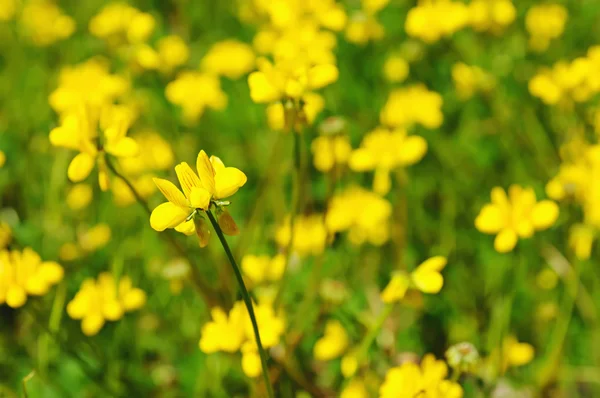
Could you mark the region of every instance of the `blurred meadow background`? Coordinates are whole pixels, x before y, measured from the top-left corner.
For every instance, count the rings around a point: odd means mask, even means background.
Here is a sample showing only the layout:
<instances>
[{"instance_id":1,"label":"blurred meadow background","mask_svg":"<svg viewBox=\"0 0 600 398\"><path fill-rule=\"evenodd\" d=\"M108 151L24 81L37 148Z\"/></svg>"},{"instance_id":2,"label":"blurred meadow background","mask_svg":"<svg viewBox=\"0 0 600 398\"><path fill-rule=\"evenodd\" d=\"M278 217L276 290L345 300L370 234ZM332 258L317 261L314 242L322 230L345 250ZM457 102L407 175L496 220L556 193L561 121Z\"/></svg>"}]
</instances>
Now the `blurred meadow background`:
<instances>
[{"instance_id":1,"label":"blurred meadow background","mask_svg":"<svg viewBox=\"0 0 600 398\"><path fill-rule=\"evenodd\" d=\"M596 238L600 222L600 4L593 0L176 0L154 1L0 0L0 397L369 397L600 397L600 276ZM250 318L231 264L214 228L223 231L251 296L268 365L263 370Z\"/></svg>"}]
</instances>

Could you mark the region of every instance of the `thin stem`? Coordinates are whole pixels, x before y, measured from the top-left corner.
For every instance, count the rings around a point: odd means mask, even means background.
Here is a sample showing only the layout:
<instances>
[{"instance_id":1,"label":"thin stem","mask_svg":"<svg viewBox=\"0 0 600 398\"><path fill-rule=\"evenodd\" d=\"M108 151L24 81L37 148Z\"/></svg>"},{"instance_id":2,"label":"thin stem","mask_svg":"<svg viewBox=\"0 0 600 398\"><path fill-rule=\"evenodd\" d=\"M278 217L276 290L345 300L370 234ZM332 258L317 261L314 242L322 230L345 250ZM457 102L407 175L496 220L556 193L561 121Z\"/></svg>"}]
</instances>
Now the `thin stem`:
<instances>
[{"instance_id":1,"label":"thin stem","mask_svg":"<svg viewBox=\"0 0 600 398\"><path fill-rule=\"evenodd\" d=\"M192 265L192 279L197 291L209 305L211 305L219 302L215 294L203 281L196 267L188 256L186 251L170 233L162 233L160 235L165 237L169 243L178 254L179 255L187 259ZM139 193L127 177L120 173L114 166L108 156L105 158L107 166L115 176L122 180L128 187L136 199L138 203L146 212L149 216L153 213L147 202Z\"/></svg>"},{"instance_id":2,"label":"thin stem","mask_svg":"<svg viewBox=\"0 0 600 398\"><path fill-rule=\"evenodd\" d=\"M240 269L235 260L223 233L218 223L210 210L207 210L206 213L217 235L228 258L237 280L242 296L244 302L250 317L261 361L263 378L268 392L268 397L274 398L274 396L268 373L267 362L267 357L261 341L258 325L254 311L253 305L250 296L243 279Z\"/></svg>"},{"instance_id":3,"label":"thin stem","mask_svg":"<svg viewBox=\"0 0 600 398\"><path fill-rule=\"evenodd\" d=\"M367 333L359 345L357 352L356 358L358 362L359 366L364 359L369 348L378 335L385 321L391 313L394 307L394 303L388 303L385 307L381 312L378 317L369 329Z\"/></svg>"}]
</instances>

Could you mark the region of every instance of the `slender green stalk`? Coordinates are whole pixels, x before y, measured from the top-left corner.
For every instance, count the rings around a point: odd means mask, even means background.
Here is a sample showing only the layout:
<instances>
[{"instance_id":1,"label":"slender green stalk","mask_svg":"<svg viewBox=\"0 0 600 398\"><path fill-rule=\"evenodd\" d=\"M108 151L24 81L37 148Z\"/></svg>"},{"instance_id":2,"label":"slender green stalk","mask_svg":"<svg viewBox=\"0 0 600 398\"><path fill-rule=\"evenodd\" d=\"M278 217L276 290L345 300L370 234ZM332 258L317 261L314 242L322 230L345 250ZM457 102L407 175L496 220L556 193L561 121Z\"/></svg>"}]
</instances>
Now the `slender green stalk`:
<instances>
[{"instance_id":1,"label":"slender green stalk","mask_svg":"<svg viewBox=\"0 0 600 398\"><path fill-rule=\"evenodd\" d=\"M378 335L384 323L391 313L394 307L394 303L388 303L384 308L376 319L374 323L371 325L362 341L360 343L357 350L356 358L359 366L364 359L369 348Z\"/></svg>"},{"instance_id":2,"label":"slender green stalk","mask_svg":"<svg viewBox=\"0 0 600 398\"><path fill-rule=\"evenodd\" d=\"M211 211L207 209L206 213L217 235L228 258L237 280L242 296L244 302L249 314L253 329L261 361L262 368L262 372L269 398L274 398L274 395L268 374L267 361L267 356L263 347L258 327L258 325L250 295L245 285L240 269L235 260L223 233L217 221Z\"/></svg>"}]
</instances>

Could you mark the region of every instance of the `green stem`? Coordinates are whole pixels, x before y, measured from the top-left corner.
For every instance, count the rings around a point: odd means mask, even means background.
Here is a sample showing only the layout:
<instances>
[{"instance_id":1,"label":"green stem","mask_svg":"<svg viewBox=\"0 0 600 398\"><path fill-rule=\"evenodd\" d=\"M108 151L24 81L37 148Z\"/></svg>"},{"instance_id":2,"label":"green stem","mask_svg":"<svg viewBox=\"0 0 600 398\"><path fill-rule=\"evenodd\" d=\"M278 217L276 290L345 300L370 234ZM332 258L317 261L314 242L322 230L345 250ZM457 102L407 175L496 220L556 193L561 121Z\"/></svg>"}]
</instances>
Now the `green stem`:
<instances>
[{"instance_id":1,"label":"green stem","mask_svg":"<svg viewBox=\"0 0 600 398\"><path fill-rule=\"evenodd\" d=\"M394 307L394 303L388 303L385 307L381 312L373 324L372 324L367 333L359 345L356 356L359 366L360 366L366 355L369 348L378 335L385 321L391 313Z\"/></svg>"},{"instance_id":2,"label":"green stem","mask_svg":"<svg viewBox=\"0 0 600 398\"><path fill-rule=\"evenodd\" d=\"M268 373L266 352L263 348L257 322L249 292L248 291L244 282L240 269L235 260L223 233L218 223L210 210L207 210L206 213L217 235L228 258L237 280L242 296L244 302L250 317L262 365L262 372L269 398L274 398L274 396Z\"/></svg>"}]
</instances>

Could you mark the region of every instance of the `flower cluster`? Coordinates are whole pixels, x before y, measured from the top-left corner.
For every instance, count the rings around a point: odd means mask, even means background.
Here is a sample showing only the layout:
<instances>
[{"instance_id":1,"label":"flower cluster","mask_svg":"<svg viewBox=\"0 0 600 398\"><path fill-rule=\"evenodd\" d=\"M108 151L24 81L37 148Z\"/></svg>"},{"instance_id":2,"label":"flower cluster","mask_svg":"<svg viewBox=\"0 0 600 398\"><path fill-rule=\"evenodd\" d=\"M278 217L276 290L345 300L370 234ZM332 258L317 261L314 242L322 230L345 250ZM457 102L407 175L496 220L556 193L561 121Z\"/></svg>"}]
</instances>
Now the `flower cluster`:
<instances>
[{"instance_id":1,"label":"flower cluster","mask_svg":"<svg viewBox=\"0 0 600 398\"><path fill-rule=\"evenodd\" d=\"M460 98L465 100L470 98L478 92L489 92L495 87L495 78L479 67L475 66L470 66L461 62L454 65L452 69L452 79L453 79L457 94Z\"/></svg>"},{"instance_id":2,"label":"flower cluster","mask_svg":"<svg viewBox=\"0 0 600 398\"><path fill-rule=\"evenodd\" d=\"M0 305L5 303L12 308L18 308L24 305L27 300L27 296L42 296L49 292L51 287L59 283L63 278L64 274L64 270L58 263L50 261L42 261L41 257L34 251L30 248L26 248L21 251L15 250L0 250Z\"/></svg>"},{"instance_id":3,"label":"flower cluster","mask_svg":"<svg viewBox=\"0 0 600 398\"><path fill-rule=\"evenodd\" d=\"M441 95L435 92L428 90L423 84L419 84L397 89L391 92L385 105L380 114L380 119L381 123L387 126L402 127L408 127L415 124L420 124L431 129L440 127L443 121L443 115L441 109L443 101Z\"/></svg>"},{"instance_id":4,"label":"flower cluster","mask_svg":"<svg viewBox=\"0 0 600 398\"><path fill-rule=\"evenodd\" d=\"M286 257L282 254L279 254L273 257L270 257L266 255L248 255L244 256L241 263L241 267L246 278L248 278L252 285L258 285L267 282L275 282L281 279L285 268Z\"/></svg>"},{"instance_id":5,"label":"flower cluster","mask_svg":"<svg viewBox=\"0 0 600 398\"><path fill-rule=\"evenodd\" d=\"M313 163L316 169L325 173L329 172L337 167L343 166L348 162L352 149L349 138L345 135L322 135L317 137L312 141L311 148L313 156Z\"/></svg>"},{"instance_id":6,"label":"flower cluster","mask_svg":"<svg viewBox=\"0 0 600 398\"><path fill-rule=\"evenodd\" d=\"M361 8L350 15L347 24L345 31L346 40L352 43L363 45L370 41L376 41L382 39L385 34L385 30L383 26L377 19L377 14L389 4L389 0L361 0Z\"/></svg>"},{"instance_id":7,"label":"flower cluster","mask_svg":"<svg viewBox=\"0 0 600 398\"><path fill-rule=\"evenodd\" d=\"M538 52L544 52L549 46L551 41L560 37L563 33L568 15L566 8L559 4L539 4L531 7L527 12L525 23L528 32L530 36L529 41L530 48Z\"/></svg>"},{"instance_id":8,"label":"flower cluster","mask_svg":"<svg viewBox=\"0 0 600 398\"><path fill-rule=\"evenodd\" d=\"M247 377L256 377L260 375L262 368L254 337L251 321L246 308L243 302L237 301L228 314L219 307L211 308L211 316L212 320L203 326L199 343L200 351L209 354L219 352L233 353L242 351L242 368ZM285 320L283 316L276 313L270 303L260 303L254 307L263 347L268 348L276 346L280 341L285 329Z\"/></svg>"},{"instance_id":9,"label":"flower cluster","mask_svg":"<svg viewBox=\"0 0 600 398\"><path fill-rule=\"evenodd\" d=\"M294 227L292 248L293 252L302 257L312 255L319 255L325 250L327 238L327 230L324 223L322 214L313 214L304 216L297 216L294 223ZM283 223L277 229L275 235L275 242L283 249L287 248L292 238L291 229L291 220L288 216Z\"/></svg>"},{"instance_id":10,"label":"flower cluster","mask_svg":"<svg viewBox=\"0 0 600 398\"><path fill-rule=\"evenodd\" d=\"M142 308L146 301L146 295L143 290L133 287L131 279L127 276L122 276L117 279L112 274L105 272L99 275L97 280L91 279L85 279L75 297L67 304L67 312L70 317L77 320L81 320L81 328L83 333L88 336L96 335L107 321L116 321L122 318L126 312L131 312Z\"/></svg>"},{"instance_id":11,"label":"flower cluster","mask_svg":"<svg viewBox=\"0 0 600 398\"><path fill-rule=\"evenodd\" d=\"M21 23L26 33L34 44L41 47L50 45L56 42L67 38L71 36L75 30L75 21L69 16L63 13L61 9L53 2L46 0L34 0L26 3L22 11L21 18Z\"/></svg>"},{"instance_id":12,"label":"flower cluster","mask_svg":"<svg viewBox=\"0 0 600 398\"><path fill-rule=\"evenodd\" d=\"M346 350L349 344L349 338L345 329L339 321L335 320L328 320L325 326L324 334L315 344L313 351L313 355L317 360L324 361L328 361L340 357Z\"/></svg>"}]
</instances>

